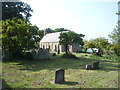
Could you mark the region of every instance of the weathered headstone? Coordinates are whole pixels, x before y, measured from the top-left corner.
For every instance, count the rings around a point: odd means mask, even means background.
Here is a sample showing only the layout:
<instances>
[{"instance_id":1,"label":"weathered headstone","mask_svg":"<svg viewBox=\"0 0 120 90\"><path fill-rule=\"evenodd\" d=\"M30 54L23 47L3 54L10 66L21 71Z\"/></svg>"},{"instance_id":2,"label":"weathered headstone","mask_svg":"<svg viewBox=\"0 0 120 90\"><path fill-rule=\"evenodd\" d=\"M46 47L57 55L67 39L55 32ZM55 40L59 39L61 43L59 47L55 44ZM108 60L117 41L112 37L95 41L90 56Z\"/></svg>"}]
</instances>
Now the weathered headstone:
<instances>
[{"instance_id":1,"label":"weathered headstone","mask_svg":"<svg viewBox=\"0 0 120 90\"><path fill-rule=\"evenodd\" d=\"M93 69L99 69L99 62L94 62L93 65Z\"/></svg>"},{"instance_id":2,"label":"weathered headstone","mask_svg":"<svg viewBox=\"0 0 120 90\"><path fill-rule=\"evenodd\" d=\"M38 51L38 60L46 60L44 59L48 60L49 58L49 49L44 49L40 48Z\"/></svg>"},{"instance_id":3,"label":"weathered headstone","mask_svg":"<svg viewBox=\"0 0 120 90\"><path fill-rule=\"evenodd\" d=\"M49 59L49 49L45 49L44 51L44 55L45 59Z\"/></svg>"},{"instance_id":4,"label":"weathered headstone","mask_svg":"<svg viewBox=\"0 0 120 90\"><path fill-rule=\"evenodd\" d=\"M65 81L65 77L64 76L65 72L64 69L57 69L55 72L55 83L58 84L63 84Z\"/></svg>"},{"instance_id":5,"label":"weathered headstone","mask_svg":"<svg viewBox=\"0 0 120 90\"><path fill-rule=\"evenodd\" d=\"M92 70L92 65L88 64L90 65L86 65L86 70Z\"/></svg>"}]
</instances>

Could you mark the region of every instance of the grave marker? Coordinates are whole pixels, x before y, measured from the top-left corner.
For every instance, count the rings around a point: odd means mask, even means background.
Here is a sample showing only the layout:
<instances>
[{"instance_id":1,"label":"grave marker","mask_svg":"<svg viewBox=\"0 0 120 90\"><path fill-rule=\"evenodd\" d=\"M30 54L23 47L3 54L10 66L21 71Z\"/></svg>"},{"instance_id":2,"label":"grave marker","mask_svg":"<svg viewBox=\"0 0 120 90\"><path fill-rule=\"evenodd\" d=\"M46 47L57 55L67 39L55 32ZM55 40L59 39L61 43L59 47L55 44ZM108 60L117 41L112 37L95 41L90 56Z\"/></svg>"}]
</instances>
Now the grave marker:
<instances>
[{"instance_id":1,"label":"grave marker","mask_svg":"<svg viewBox=\"0 0 120 90\"><path fill-rule=\"evenodd\" d=\"M55 72L55 83L58 84L63 84L65 81L64 75L65 73L64 69L57 69Z\"/></svg>"}]
</instances>

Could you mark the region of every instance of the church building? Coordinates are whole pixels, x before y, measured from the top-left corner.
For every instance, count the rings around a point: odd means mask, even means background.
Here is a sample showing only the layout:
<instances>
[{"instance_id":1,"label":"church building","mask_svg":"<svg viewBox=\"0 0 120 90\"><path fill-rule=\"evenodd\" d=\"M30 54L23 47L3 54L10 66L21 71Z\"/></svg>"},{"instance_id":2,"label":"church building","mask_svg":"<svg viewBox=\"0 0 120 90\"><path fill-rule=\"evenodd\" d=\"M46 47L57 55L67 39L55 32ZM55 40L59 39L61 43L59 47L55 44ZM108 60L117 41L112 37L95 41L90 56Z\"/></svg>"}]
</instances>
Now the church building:
<instances>
[{"instance_id":1,"label":"church building","mask_svg":"<svg viewBox=\"0 0 120 90\"><path fill-rule=\"evenodd\" d=\"M56 51L56 53L59 49L60 52L64 52L65 51L65 47L64 46L59 44L59 39L60 33L63 33L61 32L54 32L56 33L51 33L47 34L41 39L40 44L40 48L45 48L43 49L49 48L50 51ZM69 51L72 52L80 52L81 50L81 46L79 45L75 44L73 45L69 45Z\"/></svg>"}]
</instances>

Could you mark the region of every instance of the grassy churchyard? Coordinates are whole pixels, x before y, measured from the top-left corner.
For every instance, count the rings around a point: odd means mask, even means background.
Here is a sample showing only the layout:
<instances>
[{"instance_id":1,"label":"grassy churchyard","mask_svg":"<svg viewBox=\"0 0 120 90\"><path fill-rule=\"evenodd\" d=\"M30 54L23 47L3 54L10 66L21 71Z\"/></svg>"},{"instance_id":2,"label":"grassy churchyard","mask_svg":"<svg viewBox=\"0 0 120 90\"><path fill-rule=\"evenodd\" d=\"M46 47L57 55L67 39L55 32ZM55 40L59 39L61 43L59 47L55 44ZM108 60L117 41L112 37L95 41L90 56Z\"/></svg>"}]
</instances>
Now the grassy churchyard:
<instances>
[{"instance_id":1,"label":"grassy churchyard","mask_svg":"<svg viewBox=\"0 0 120 90\"><path fill-rule=\"evenodd\" d=\"M74 54L80 59L70 59L62 58L61 55L54 56L50 55L50 60L38 61L34 61L20 60L11 62L3 61L2 64L2 72L3 88L7 87L14 88L118 88L118 64L119 64L117 60L111 60L98 58L96 59L92 57L90 57L90 54L81 53L79 54ZM55 84L51 83L54 81L55 74L55 70L59 68L61 68L65 70L65 81L67 81L63 84ZM96 61L99 61L100 63L100 69L96 70L85 70L86 63L87 64L91 64Z\"/></svg>"}]
</instances>

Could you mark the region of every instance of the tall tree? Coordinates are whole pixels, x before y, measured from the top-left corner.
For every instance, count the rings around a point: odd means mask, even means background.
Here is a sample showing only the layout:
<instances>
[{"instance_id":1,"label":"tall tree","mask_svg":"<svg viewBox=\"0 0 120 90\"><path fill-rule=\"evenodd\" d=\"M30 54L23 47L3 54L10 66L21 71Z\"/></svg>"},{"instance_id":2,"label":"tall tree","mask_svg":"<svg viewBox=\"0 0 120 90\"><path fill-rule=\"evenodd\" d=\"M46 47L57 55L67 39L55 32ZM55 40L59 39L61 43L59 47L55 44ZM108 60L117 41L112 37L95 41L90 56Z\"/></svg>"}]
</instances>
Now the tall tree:
<instances>
[{"instance_id":1,"label":"tall tree","mask_svg":"<svg viewBox=\"0 0 120 90\"><path fill-rule=\"evenodd\" d=\"M55 31L50 28L47 28L44 30L45 34L52 33Z\"/></svg>"},{"instance_id":2,"label":"tall tree","mask_svg":"<svg viewBox=\"0 0 120 90\"><path fill-rule=\"evenodd\" d=\"M19 57L19 56L23 54L21 53L25 50L28 50L32 48L35 48L35 43L39 41L41 41L39 40L43 37L40 36L40 32L37 26L33 26L25 21L20 19L13 18L12 20L8 19L4 21L2 21L2 42L3 50L8 50L14 58L15 57Z\"/></svg>"},{"instance_id":3,"label":"tall tree","mask_svg":"<svg viewBox=\"0 0 120 90\"><path fill-rule=\"evenodd\" d=\"M116 54L116 55L120 56L120 21L118 19L118 25L117 26L113 31L113 32L108 35L111 39L113 46L112 44L112 49ZM118 14L117 12L118 17L120 17L120 10L118 10ZM120 0L118 3L118 8L120 4Z\"/></svg>"},{"instance_id":4,"label":"tall tree","mask_svg":"<svg viewBox=\"0 0 120 90\"><path fill-rule=\"evenodd\" d=\"M113 44L120 44L120 28L116 27L117 28L112 31L114 32L112 32L108 35L111 39Z\"/></svg>"},{"instance_id":5,"label":"tall tree","mask_svg":"<svg viewBox=\"0 0 120 90\"><path fill-rule=\"evenodd\" d=\"M26 4L28 3L20 2L2 2L2 20L10 19L15 18L19 19L23 19L27 21L29 21L29 19L32 15L31 16L31 12L33 12L33 11L30 6L31 5Z\"/></svg>"},{"instance_id":6,"label":"tall tree","mask_svg":"<svg viewBox=\"0 0 120 90\"><path fill-rule=\"evenodd\" d=\"M84 37L84 35L82 34L78 34L74 32L70 31L69 32L65 32L61 33L59 38L60 38L59 44L60 42L60 44L65 46L66 55L67 54L71 53L69 51L69 45L76 44L78 44L83 45L83 41L82 37Z\"/></svg>"}]
</instances>

